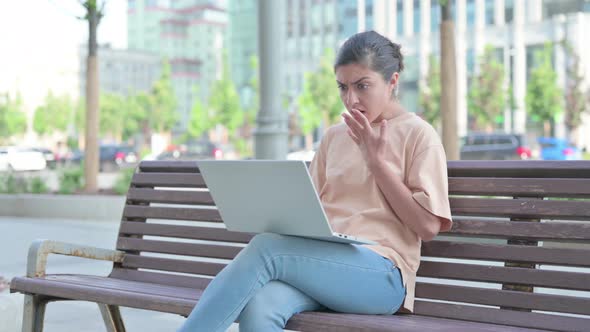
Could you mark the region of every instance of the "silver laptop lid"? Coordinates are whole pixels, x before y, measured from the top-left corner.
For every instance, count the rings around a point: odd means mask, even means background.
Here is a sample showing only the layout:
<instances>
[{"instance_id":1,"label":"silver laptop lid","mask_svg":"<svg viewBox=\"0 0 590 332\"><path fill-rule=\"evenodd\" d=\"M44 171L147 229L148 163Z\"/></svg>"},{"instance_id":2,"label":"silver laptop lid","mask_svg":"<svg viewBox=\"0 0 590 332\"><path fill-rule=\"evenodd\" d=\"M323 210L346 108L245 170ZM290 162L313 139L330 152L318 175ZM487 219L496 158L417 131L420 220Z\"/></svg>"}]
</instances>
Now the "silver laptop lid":
<instances>
[{"instance_id":1,"label":"silver laptop lid","mask_svg":"<svg viewBox=\"0 0 590 332\"><path fill-rule=\"evenodd\" d=\"M228 230L257 233L270 232L290 235L309 236L331 236L332 232L326 216L314 187L305 162L294 160L204 160L197 163Z\"/></svg>"}]
</instances>

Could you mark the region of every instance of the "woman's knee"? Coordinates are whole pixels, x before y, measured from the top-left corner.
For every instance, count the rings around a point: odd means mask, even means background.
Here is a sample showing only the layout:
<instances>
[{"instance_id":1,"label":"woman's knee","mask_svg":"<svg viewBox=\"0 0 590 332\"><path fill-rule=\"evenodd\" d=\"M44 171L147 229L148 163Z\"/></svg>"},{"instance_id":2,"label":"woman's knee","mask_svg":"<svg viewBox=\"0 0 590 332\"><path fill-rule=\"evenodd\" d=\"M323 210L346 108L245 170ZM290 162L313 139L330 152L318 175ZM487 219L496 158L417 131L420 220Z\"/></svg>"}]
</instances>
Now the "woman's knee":
<instances>
[{"instance_id":1,"label":"woman's knee","mask_svg":"<svg viewBox=\"0 0 590 332\"><path fill-rule=\"evenodd\" d=\"M284 317L283 315L277 307L272 305L272 298L269 297L269 294L258 294L251 298L245 308L243 309L238 318L240 332L267 331L282 331L289 317Z\"/></svg>"}]
</instances>

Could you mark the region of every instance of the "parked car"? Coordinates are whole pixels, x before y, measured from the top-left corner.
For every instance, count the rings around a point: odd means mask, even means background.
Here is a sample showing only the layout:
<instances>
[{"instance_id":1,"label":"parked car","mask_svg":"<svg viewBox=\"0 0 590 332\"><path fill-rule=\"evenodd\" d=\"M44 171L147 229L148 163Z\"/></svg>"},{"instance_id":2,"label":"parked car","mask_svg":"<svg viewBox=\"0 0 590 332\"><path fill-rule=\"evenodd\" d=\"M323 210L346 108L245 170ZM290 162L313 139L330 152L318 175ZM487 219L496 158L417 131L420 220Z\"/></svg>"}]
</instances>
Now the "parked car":
<instances>
[{"instance_id":1,"label":"parked car","mask_svg":"<svg viewBox=\"0 0 590 332\"><path fill-rule=\"evenodd\" d=\"M47 167L51 168L55 168L56 164L56 157L54 153L50 150L46 148L33 148L32 150L42 153L46 161Z\"/></svg>"},{"instance_id":2,"label":"parked car","mask_svg":"<svg viewBox=\"0 0 590 332\"><path fill-rule=\"evenodd\" d=\"M0 171L8 171L10 166L9 165L8 153L6 149L0 148Z\"/></svg>"},{"instance_id":3,"label":"parked car","mask_svg":"<svg viewBox=\"0 0 590 332\"><path fill-rule=\"evenodd\" d=\"M526 146L523 135L498 133L493 134L479 133L474 133L462 138L460 153L461 160L521 160L531 158L532 153L530 148Z\"/></svg>"},{"instance_id":4,"label":"parked car","mask_svg":"<svg viewBox=\"0 0 590 332\"><path fill-rule=\"evenodd\" d=\"M9 147L0 147L0 153L2 161L0 161L0 167L5 167L5 170L22 171L37 171L45 169L47 165L46 161L42 153L29 148Z\"/></svg>"},{"instance_id":5,"label":"parked car","mask_svg":"<svg viewBox=\"0 0 590 332\"><path fill-rule=\"evenodd\" d=\"M171 146L155 158L158 160L188 160L211 159L224 159L224 153L220 146L210 141L195 141L178 146Z\"/></svg>"},{"instance_id":6,"label":"parked car","mask_svg":"<svg viewBox=\"0 0 590 332\"><path fill-rule=\"evenodd\" d=\"M121 168L134 166L138 161L138 155L133 147L128 145L112 144L103 144L99 146L99 170L102 172L107 172L114 171ZM85 159L85 151L76 150L71 151L66 161L67 164L81 164Z\"/></svg>"},{"instance_id":7,"label":"parked car","mask_svg":"<svg viewBox=\"0 0 590 332\"><path fill-rule=\"evenodd\" d=\"M581 151L576 147L574 145L563 139L551 137L538 137L538 142L541 147L540 155L543 160L576 160L581 159Z\"/></svg>"}]
</instances>

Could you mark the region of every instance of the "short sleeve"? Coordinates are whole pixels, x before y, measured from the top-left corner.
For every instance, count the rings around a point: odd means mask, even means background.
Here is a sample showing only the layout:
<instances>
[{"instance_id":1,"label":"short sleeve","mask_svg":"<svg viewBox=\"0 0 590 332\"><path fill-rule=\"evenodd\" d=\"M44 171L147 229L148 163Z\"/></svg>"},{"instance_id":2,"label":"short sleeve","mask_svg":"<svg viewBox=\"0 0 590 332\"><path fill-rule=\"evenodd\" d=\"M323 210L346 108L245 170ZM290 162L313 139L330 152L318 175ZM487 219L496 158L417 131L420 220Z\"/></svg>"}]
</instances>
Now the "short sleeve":
<instances>
[{"instance_id":1,"label":"short sleeve","mask_svg":"<svg viewBox=\"0 0 590 332\"><path fill-rule=\"evenodd\" d=\"M446 157L444 149L441 145L434 145L427 148L414 157L408 175L408 185L416 202L429 212L437 216L446 219L442 222L440 231L448 231L452 226L452 221L449 201L448 196L448 179Z\"/></svg>"}]
</instances>

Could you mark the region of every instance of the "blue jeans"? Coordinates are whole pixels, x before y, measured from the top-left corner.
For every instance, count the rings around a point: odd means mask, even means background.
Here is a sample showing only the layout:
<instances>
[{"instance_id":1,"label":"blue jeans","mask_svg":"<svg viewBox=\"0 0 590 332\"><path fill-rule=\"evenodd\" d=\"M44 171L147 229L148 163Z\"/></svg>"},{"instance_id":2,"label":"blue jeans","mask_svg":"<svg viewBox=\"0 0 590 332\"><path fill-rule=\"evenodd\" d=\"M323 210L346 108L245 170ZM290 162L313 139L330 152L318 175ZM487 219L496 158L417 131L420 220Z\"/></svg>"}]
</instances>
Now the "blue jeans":
<instances>
[{"instance_id":1,"label":"blue jeans","mask_svg":"<svg viewBox=\"0 0 590 332\"><path fill-rule=\"evenodd\" d=\"M405 291L399 270L391 261L362 246L335 243L304 238L265 233L257 235L210 283L179 332L191 332L204 331L209 332L224 331L237 319L240 324L240 331L281 331L290 317L298 312L324 309L328 309L339 312L363 314L393 314L399 309L405 297Z\"/></svg>"}]
</instances>

